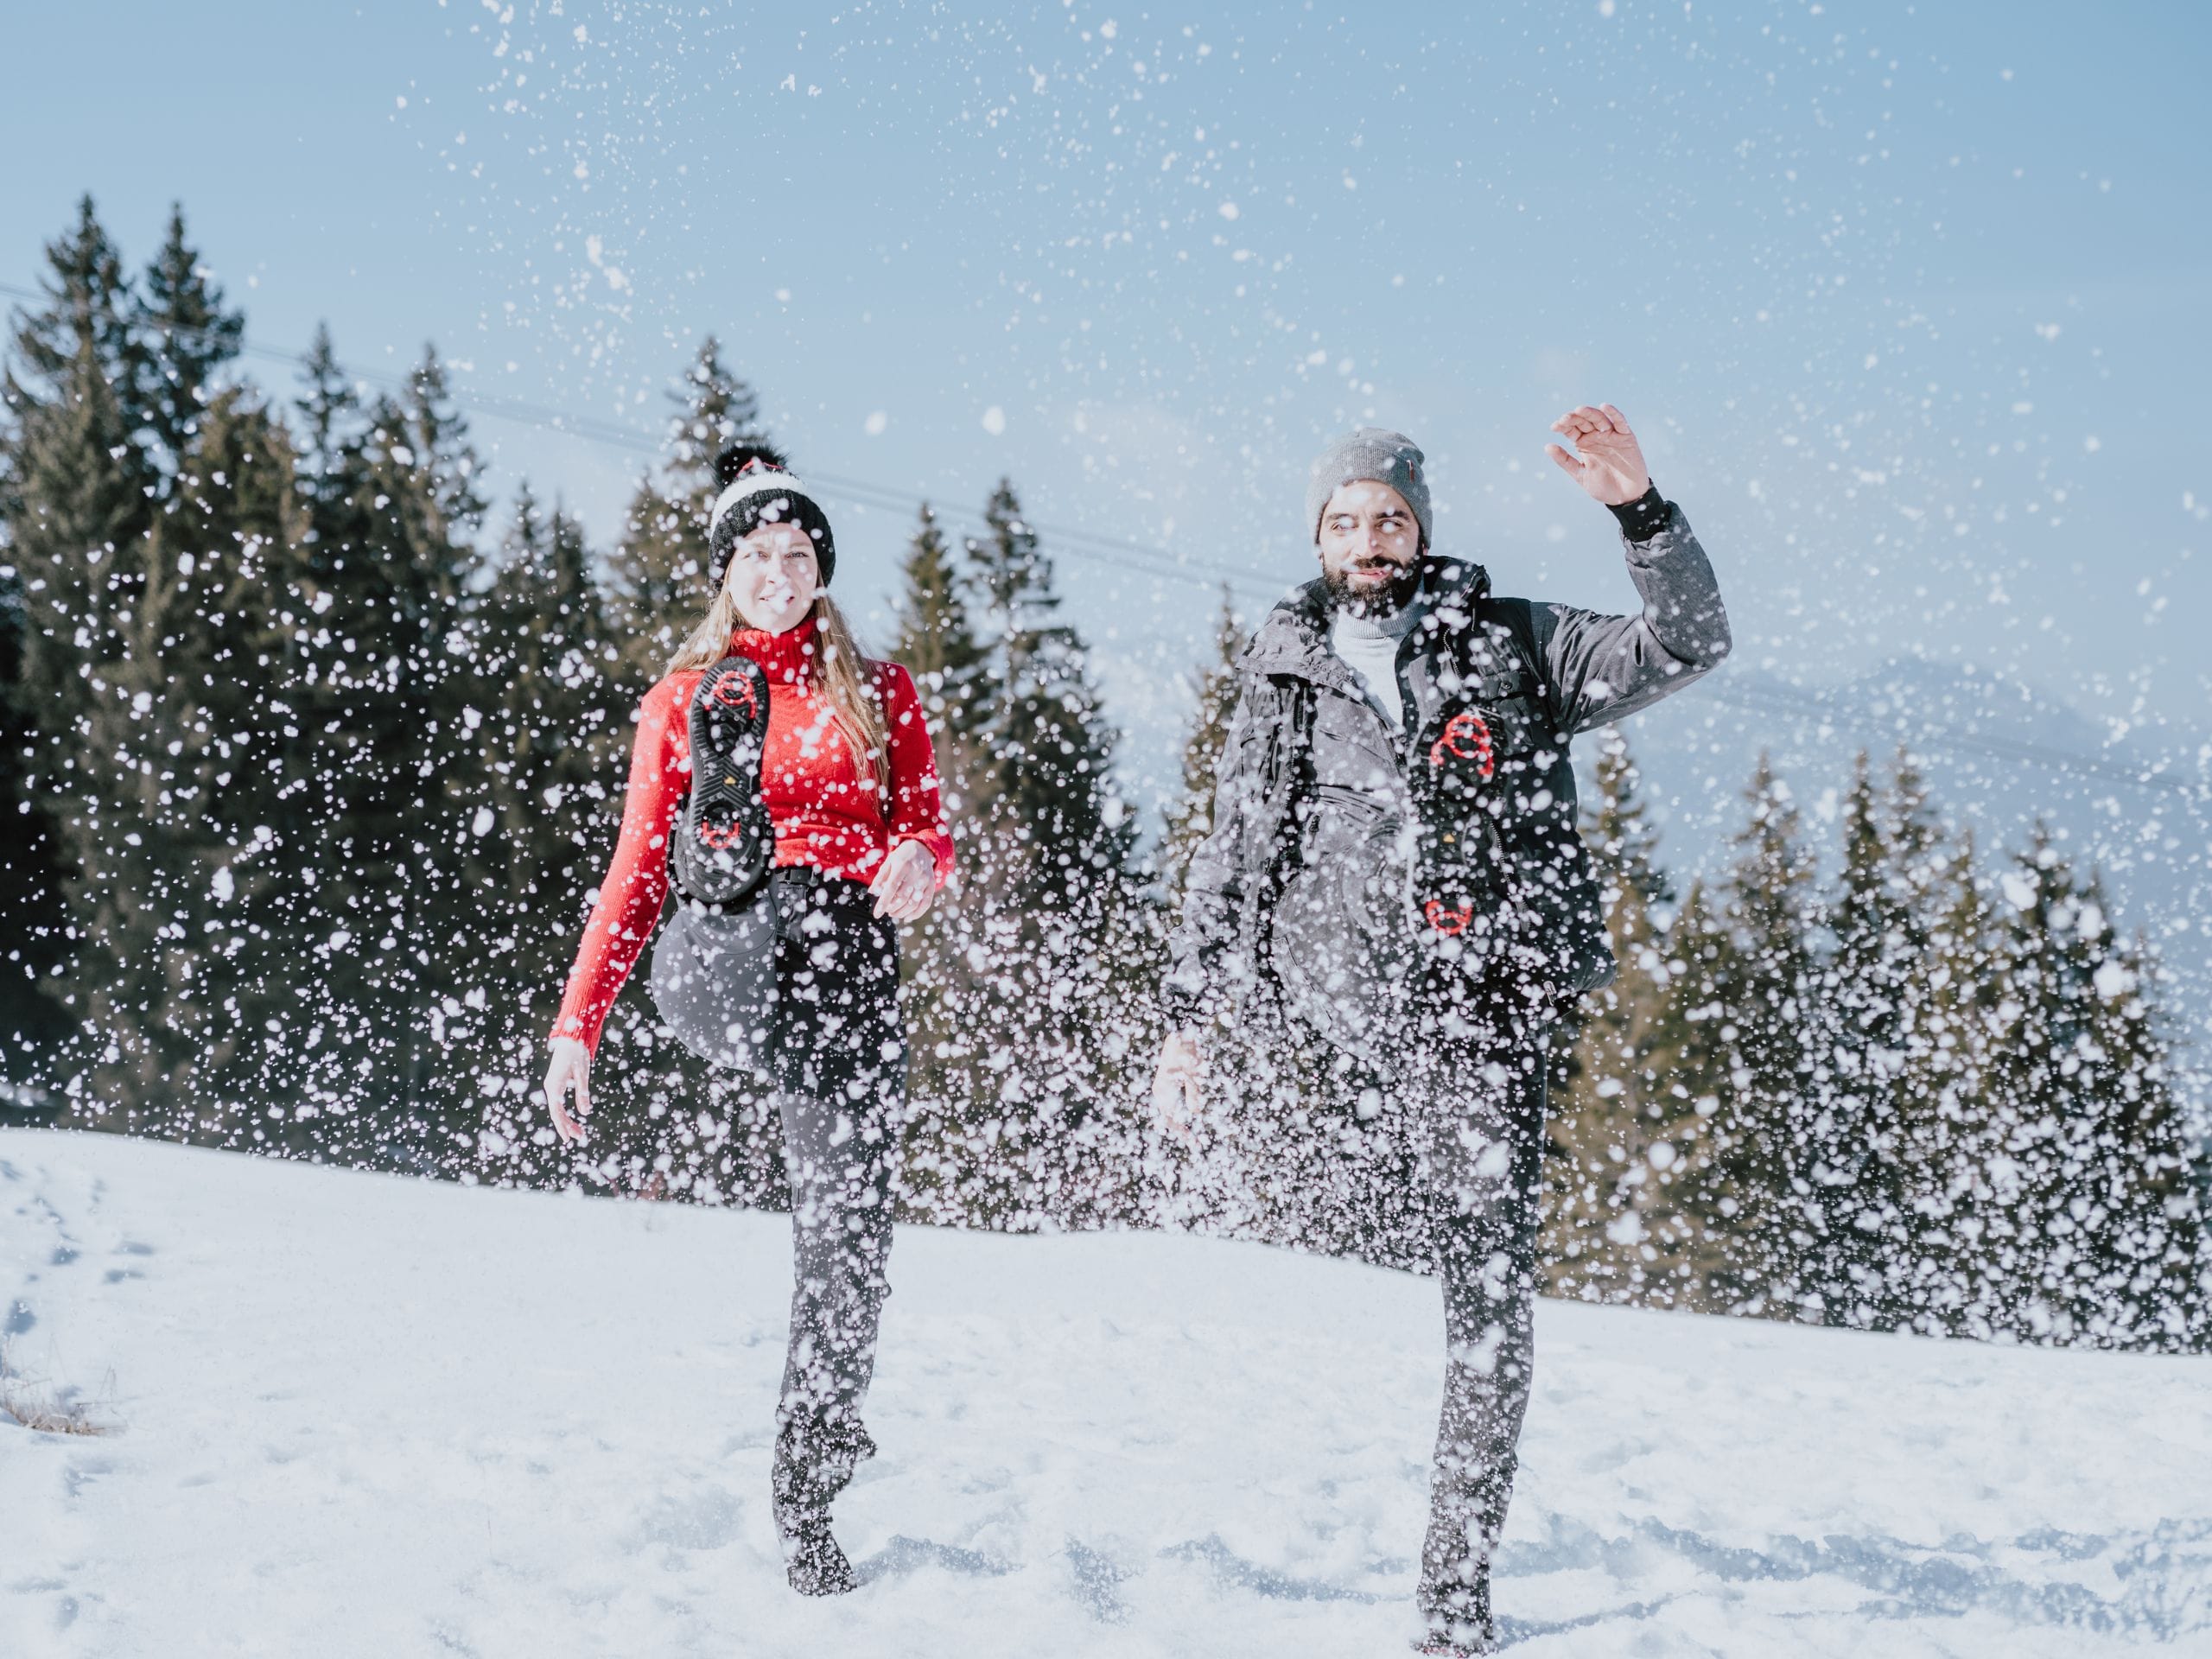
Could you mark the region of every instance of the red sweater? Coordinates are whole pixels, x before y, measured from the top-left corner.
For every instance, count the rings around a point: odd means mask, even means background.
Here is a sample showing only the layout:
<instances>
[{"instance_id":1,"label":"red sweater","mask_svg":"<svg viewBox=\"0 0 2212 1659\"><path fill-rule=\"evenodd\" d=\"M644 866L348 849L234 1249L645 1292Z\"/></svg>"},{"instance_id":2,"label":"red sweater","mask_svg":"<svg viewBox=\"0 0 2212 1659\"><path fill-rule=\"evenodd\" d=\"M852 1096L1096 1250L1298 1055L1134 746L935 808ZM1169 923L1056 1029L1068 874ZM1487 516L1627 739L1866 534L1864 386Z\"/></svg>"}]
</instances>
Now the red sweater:
<instances>
[{"instance_id":1,"label":"red sweater","mask_svg":"<svg viewBox=\"0 0 2212 1659\"><path fill-rule=\"evenodd\" d=\"M763 795L776 830L775 866L811 865L827 873L867 882L897 842L918 840L932 853L939 887L951 871L954 852L944 817L931 746L913 682L906 669L888 661L871 664L888 730L891 809L888 815L842 734L815 673L816 625L810 620L781 635L747 630L733 634L729 648L760 663L770 681L770 710L763 764ZM667 849L678 806L690 789L689 703L702 670L671 673L641 700L620 836L583 937L553 1035L579 1039L594 1050L607 1014L658 920L669 887Z\"/></svg>"}]
</instances>

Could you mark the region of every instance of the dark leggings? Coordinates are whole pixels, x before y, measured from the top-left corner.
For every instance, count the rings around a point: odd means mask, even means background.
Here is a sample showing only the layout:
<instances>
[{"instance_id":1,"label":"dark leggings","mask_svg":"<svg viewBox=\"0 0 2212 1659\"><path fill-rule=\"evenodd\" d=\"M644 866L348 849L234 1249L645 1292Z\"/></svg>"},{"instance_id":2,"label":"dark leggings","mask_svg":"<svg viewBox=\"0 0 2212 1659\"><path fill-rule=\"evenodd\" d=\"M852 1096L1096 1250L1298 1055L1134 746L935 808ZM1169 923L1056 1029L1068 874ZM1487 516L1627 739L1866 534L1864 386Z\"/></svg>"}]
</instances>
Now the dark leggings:
<instances>
[{"instance_id":1,"label":"dark leggings","mask_svg":"<svg viewBox=\"0 0 2212 1659\"><path fill-rule=\"evenodd\" d=\"M1444 1395L1433 1465L1431 1515L1423 1549L1419 1600L1433 1624L1479 1624L1487 1612L1488 1566L1502 1532L1517 1467L1517 1446L1533 1386L1534 1313L1546 1058L1541 1030L1502 1031L1479 1045L1452 1045L1412 1084L1425 1116L1422 1189L1432 1212L1431 1238L1443 1289L1446 1351Z\"/></svg>"},{"instance_id":2,"label":"dark leggings","mask_svg":"<svg viewBox=\"0 0 2212 1659\"><path fill-rule=\"evenodd\" d=\"M892 1235L891 1173L906 1099L906 1045L898 1005L899 957L895 925L873 916L874 899L861 882L797 866L772 874L777 918L774 982L763 1022L770 1033L766 1056L780 1119L791 1205L795 1276L787 1355L779 1407L774 1490L779 1509L821 1509L848 1481L856 1463L873 1451L859 1415L873 1373Z\"/></svg>"},{"instance_id":3,"label":"dark leggings","mask_svg":"<svg viewBox=\"0 0 2212 1659\"><path fill-rule=\"evenodd\" d=\"M1230 1190L1203 1194L1194 1213L1281 1243L1439 1275L1442 1285L1447 1356L1418 1598L1434 1626L1481 1626L1490 1564L1506 1516L1532 1381L1535 1278L1545 1087L1546 1027L1527 998L1505 991L1454 995L1429 983L1410 1004L1402 1026L1380 1036L1389 1071L1345 1055L1302 1027L1263 1011L1253 1025L1274 1033L1234 1059L1239 1154L1230 1160Z\"/></svg>"}]
</instances>

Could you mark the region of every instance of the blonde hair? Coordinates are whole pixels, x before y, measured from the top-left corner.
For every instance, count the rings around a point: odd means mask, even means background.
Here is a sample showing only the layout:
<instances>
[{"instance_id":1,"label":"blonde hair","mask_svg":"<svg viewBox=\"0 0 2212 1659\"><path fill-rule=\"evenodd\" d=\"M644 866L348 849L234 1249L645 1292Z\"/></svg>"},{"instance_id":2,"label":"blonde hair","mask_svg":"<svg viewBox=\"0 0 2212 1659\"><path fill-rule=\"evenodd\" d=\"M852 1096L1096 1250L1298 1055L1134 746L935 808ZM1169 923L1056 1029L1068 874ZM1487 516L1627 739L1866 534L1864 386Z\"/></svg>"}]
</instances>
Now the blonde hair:
<instances>
[{"instance_id":1,"label":"blonde hair","mask_svg":"<svg viewBox=\"0 0 2212 1659\"><path fill-rule=\"evenodd\" d=\"M842 613L825 590L817 594L808 613L817 627L814 670L843 739L874 787L888 823L889 768L887 722L873 670ZM742 624L733 594L725 582L702 620L670 658L667 673L708 667L728 655L730 638Z\"/></svg>"}]
</instances>

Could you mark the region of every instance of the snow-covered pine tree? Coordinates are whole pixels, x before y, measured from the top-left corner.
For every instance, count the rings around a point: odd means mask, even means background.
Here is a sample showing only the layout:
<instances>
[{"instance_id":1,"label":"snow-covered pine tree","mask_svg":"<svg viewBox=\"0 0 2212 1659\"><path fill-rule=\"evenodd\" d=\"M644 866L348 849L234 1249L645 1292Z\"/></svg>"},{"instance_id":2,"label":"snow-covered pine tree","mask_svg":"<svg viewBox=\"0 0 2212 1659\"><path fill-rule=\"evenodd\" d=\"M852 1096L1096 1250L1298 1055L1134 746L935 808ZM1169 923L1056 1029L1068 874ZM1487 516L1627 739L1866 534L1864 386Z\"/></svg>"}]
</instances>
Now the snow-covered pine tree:
<instances>
[{"instance_id":1,"label":"snow-covered pine tree","mask_svg":"<svg viewBox=\"0 0 2212 1659\"><path fill-rule=\"evenodd\" d=\"M201 411L167 486L164 508L139 544L130 576L116 588L107 622L117 649L94 676L106 690L86 710L80 728L99 808L73 846L80 941L75 971L96 1043L90 1074L104 1122L113 1123L118 1105L153 1115L162 1133L190 1140L234 1141L261 1116L261 1097L232 1085L243 1009L230 979L235 836L227 786L238 779L227 741L231 683L226 633L207 623L244 549L289 529L289 455L281 431L257 401L233 391Z\"/></svg>"},{"instance_id":2,"label":"snow-covered pine tree","mask_svg":"<svg viewBox=\"0 0 2212 1659\"><path fill-rule=\"evenodd\" d=\"M1120 737L1105 715L1080 633L1055 619L1059 602L1052 566L1008 482L1001 481L986 507L984 534L966 543L989 630L989 708L980 728L988 747L986 779L963 824L977 911L969 956L978 974L970 1016L977 1030L995 1034L971 1072L967 1131L977 1174L961 1186L969 1212L1014 1226L1096 1203L1100 1122L1128 1111L1133 1073L1142 1064L1126 1007L1131 907L1139 901L1128 870L1135 826L1115 785L1112 764Z\"/></svg>"},{"instance_id":3,"label":"snow-covered pine tree","mask_svg":"<svg viewBox=\"0 0 2212 1659\"><path fill-rule=\"evenodd\" d=\"M1996 1060L1992 1068L1990 1175L1997 1202L1990 1229L2003 1274L1990 1318L1998 1331L2045 1342L2091 1345L2201 1347L2206 1344L2204 1227L2191 1143L2171 1086L2171 1067L2148 994L2156 982L2141 952L2113 941L2100 881L2079 883L2049 828L2040 825L2004 878Z\"/></svg>"},{"instance_id":4,"label":"snow-covered pine tree","mask_svg":"<svg viewBox=\"0 0 2212 1659\"><path fill-rule=\"evenodd\" d=\"M1831 1077L1808 1039L1817 990L1815 870L1790 791L1763 752L1746 791L1750 822L1738 835L1721 909L1727 940L1717 967L1721 1041L1726 1045L1727 1078L1711 1124L1712 1157L1700 1185L1728 1224L1709 1234L1717 1253L1708 1276L1709 1293L1730 1310L1779 1318L1820 1317L1820 1262L1825 1258L1827 1217L1820 1196L1806 1178L1808 1135Z\"/></svg>"},{"instance_id":5,"label":"snow-covered pine tree","mask_svg":"<svg viewBox=\"0 0 2212 1659\"><path fill-rule=\"evenodd\" d=\"M1238 696L1240 680L1236 668L1248 638L1225 584L1215 624L1211 655L1191 677L1194 711L1181 750L1179 792L1163 810L1163 831L1154 855L1164 899L1171 908L1179 901L1192 855L1211 830L1217 768Z\"/></svg>"},{"instance_id":6,"label":"snow-covered pine tree","mask_svg":"<svg viewBox=\"0 0 2212 1659\"><path fill-rule=\"evenodd\" d=\"M168 926L150 948L118 930L130 973L161 969L147 992L167 1004L156 1026L188 1039L163 1082L188 1111L194 1137L257 1147L283 1143L296 1090L289 1052L266 1067L257 1065L270 1019L282 1020L300 1007L298 958L264 836L276 794L266 775L266 730L256 731L266 671L246 651L271 567L282 569L308 523L296 493L295 460L283 424L249 386L223 390L196 407L149 546L148 614L159 617L159 684L147 715L168 728L150 740L165 758L154 777L162 786L140 809L160 827L167 868L143 872L146 899Z\"/></svg>"},{"instance_id":7,"label":"snow-covered pine tree","mask_svg":"<svg viewBox=\"0 0 2212 1659\"><path fill-rule=\"evenodd\" d=\"M1755 1187L1762 1171L1776 1160L1770 1150L1747 1138L1732 1109L1723 1110L1748 1078L1737 1048L1741 1032L1730 1013L1742 976L1738 945L1722 912L1728 893L1694 880L1664 936L1669 1001L1651 1039L1651 1071L1668 1079L1669 1094L1687 1103L1690 1117L1684 1117L1670 1197L1683 1227L1675 1250L1679 1305L1700 1312L1727 1313L1744 1300L1746 1284L1757 1283L1766 1256L1755 1231L1773 1216L1774 1202Z\"/></svg>"},{"instance_id":8,"label":"snow-covered pine tree","mask_svg":"<svg viewBox=\"0 0 2212 1659\"><path fill-rule=\"evenodd\" d=\"M2004 995L1997 929L1986 885L1977 866L1976 841L1971 828L1960 830L1936 893L1936 921L1930 937L1924 1038L1910 1059L1902 1082L1904 1096L1916 1109L1908 1116L1906 1154L1916 1172L1909 1233L1913 1329L1986 1338L1993 1333L1993 1312L2001 1300L2005 1273L1992 1258L1998 1245L1991 1218L2001 1211L1991 1171L1999 1133L1992 1108L2000 1038L1994 1014Z\"/></svg>"},{"instance_id":9,"label":"snow-covered pine tree","mask_svg":"<svg viewBox=\"0 0 2212 1659\"><path fill-rule=\"evenodd\" d=\"M579 897L595 882L614 818L612 779L624 775L628 734L609 689L616 657L582 526L556 503L548 514L525 480L518 487L505 536L469 584L466 670L455 686L465 702L453 739L459 763L446 772L443 816L467 826L448 874L463 897L448 957L453 980L429 1016L448 1090L485 1102L487 1122L511 1153L526 1147L536 1106L512 1081L534 1079L561 987L556 965L574 942Z\"/></svg>"},{"instance_id":10,"label":"snow-covered pine tree","mask_svg":"<svg viewBox=\"0 0 2212 1659\"><path fill-rule=\"evenodd\" d=\"M1910 1325L1925 1304L1929 1266L1922 1234L1928 1205L1948 1179L1940 1166L1946 1135L1928 1093L1933 938L1952 899L1945 880L1951 866L1944 835L1916 766L1901 752L1885 785L1877 786L1870 756L1861 751L1845 799L1841 871L1827 920L1831 939L1815 1014L1815 1043L1829 1075L1805 1146L1805 1171L1827 1217L1824 1246L1813 1268L1830 1320L1888 1330Z\"/></svg>"},{"instance_id":11,"label":"snow-covered pine tree","mask_svg":"<svg viewBox=\"0 0 2212 1659\"><path fill-rule=\"evenodd\" d=\"M671 392L668 451L658 474L641 476L627 512L624 529L607 562L612 589L612 615L630 697L633 702L661 677L674 651L703 613L712 596L707 581L709 518L718 490L715 458L731 442L767 440L754 390L725 365L717 340L709 335L680 383Z\"/></svg>"},{"instance_id":12,"label":"snow-covered pine tree","mask_svg":"<svg viewBox=\"0 0 2212 1659\"><path fill-rule=\"evenodd\" d=\"M991 969L982 927L991 891L975 878L981 848L971 829L973 816L995 789L986 728L999 702L991 654L976 633L968 602L967 584L934 512L924 504L904 562L895 658L911 671L929 720L944 803L959 848L960 869L919 924L908 930L902 954L902 996L911 1041L910 1117L905 1138L902 1200L919 1218L954 1220L966 1213L961 1191L963 1166L970 1158L975 1103L991 1048L971 1017Z\"/></svg>"},{"instance_id":13,"label":"snow-covered pine tree","mask_svg":"<svg viewBox=\"0 0 2212 1659\"><path fill-rule=\"evenodd\" d=\"M1683 1211L1675 1192L1694 1162L1705 1157L1702 1119L1680 1073L1683 1038L1663 924L1672 918L1673 882L1657 862L1658 835L1648 822L1637 765L1621 733L1611 729L1601 739L1594 770L1595 791L1581 827L1602 880L1607 927L1620 972L1614 984L1588 998L1561 1027L1548 1116L1542 1255L1552 1291L1587 1300L1673 1306L1690 1298L1701 1241L1695 1217Z\"/></svg>"},{"instance_id":14,"label":"snow-covered pine tree","mask_svg":"<svg viewBox=\"0 0 2212 1659\"><path fill-rule=\"evenodd\" d=\"M400 397L377 398L304 484L309 531L284 568L270 573L267 710L276 741L267 759L288 809L275 823L302 965L309 964L315 991L266 1041L267 1060L297 1075L304 1092L295 1115L318 1124L305 1132L324 1153L437 1167L474 1132L474 1111L432 1133L429 1117L440 1085L429 1018L450 978L446 954L467 902L454 875L469 828L442 810L465 715L463 610L480 513L478 468L435 353L428 352Z\"/></svg>"}]
</instances>

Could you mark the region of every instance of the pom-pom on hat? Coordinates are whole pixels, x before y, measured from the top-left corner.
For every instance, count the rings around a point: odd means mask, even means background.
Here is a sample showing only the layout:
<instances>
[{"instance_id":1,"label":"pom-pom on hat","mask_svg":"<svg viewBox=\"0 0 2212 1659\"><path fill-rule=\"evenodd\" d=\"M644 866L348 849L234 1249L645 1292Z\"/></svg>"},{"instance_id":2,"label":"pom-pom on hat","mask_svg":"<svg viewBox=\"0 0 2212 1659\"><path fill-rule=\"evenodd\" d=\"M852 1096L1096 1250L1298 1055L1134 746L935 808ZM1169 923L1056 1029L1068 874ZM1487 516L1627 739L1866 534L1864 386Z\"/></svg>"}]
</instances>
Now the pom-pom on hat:
<instances>
[{"instance_id":1,"label":"pom-pom on hat","mask_svg":"<svg viewBox=\"0 0 2212 1659\"><path fill-rule=\"evenodd\" d=\"M716 458L716 474L721 487L710 512L709 573L711 584L720 588L734 544L763 523L793 523L805 530L814 541L822 587L830 585L836 561L834 537L827 516L779 452L765 444L742 442L729 444Z\"/></svg>"}]
</instances>

